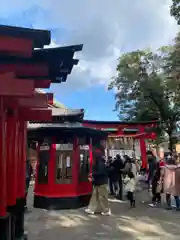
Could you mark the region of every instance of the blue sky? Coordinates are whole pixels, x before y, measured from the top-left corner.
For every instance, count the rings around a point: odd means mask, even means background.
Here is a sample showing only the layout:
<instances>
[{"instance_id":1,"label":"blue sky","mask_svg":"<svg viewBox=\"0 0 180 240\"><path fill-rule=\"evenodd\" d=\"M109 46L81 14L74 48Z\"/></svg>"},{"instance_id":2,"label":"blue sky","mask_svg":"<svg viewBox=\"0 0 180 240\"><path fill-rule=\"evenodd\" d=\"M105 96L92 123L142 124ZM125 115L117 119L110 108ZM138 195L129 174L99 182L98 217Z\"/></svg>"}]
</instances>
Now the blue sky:
<instances>
[{"instance_id":1,"label":"blue sky","mask_svg":"<svg viewBox=\"0 0 180 240\"><path fill-rule=\"evenodd\" d=\"M109 121L118 120L117 115L117 113L113 111L114 107L114 95L113 91L107 92L103 86L94 86L80 90L65 92L66 93L60 92L60 94L56 94L56 99L60 101L66 106L72 108L83 108L86 110L85 113L85 117L86 119L99 120L107 120Z\"/></svg>"},{"instance_id":2,"label":"blue sky","mask_svg":"<svg viewBox=\"0 0 180 240\"><path fill-rule=\"evenodd\" d=\"M113 91L109 92L106 90L111 78L115 73L117 59L121 53L142 48L149 47L156 48L164 44L168 44L174 37L178 29L175 21L170 17L169 10L169 6L172 0L133 0L133 5L131 0L116 0L112 1L108 0L47 0L6 0L1 3L0 14L0 23L5 24L36 28L48 29L52 31L52 44L55 46L70 44L84 44L83 51L77 56L80 60L78 66L73 70L66 83L60 85L52 86L50 90L54 92L57 99L69 108L84 108L86 112L86 119L109 120L117 120L117 114L113 111L115 103L114 95Z\"/></svg>"}]
</instances>

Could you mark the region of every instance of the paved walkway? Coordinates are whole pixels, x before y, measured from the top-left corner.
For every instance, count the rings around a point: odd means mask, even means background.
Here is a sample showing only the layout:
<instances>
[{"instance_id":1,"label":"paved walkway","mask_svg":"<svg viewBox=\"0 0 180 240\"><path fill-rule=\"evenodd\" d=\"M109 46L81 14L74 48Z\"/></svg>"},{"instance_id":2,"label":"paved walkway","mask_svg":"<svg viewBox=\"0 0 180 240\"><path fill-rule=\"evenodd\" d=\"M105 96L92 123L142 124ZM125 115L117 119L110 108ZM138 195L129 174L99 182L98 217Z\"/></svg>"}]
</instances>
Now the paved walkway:
<instances>
[{"instance_id":1,"label":"paved walkway","mask_svg":"<svg viewBox=\"0 0 180 240\"><path fill-rule=\"evenodd\" d=\"M111 217L95 215L97 216L91 216L84 213L84 209L75 210L49 211L41 210L32 208L32 192L29 201L29 209L32 210L30 213L26 214L26 228L29 232L28 236L29 236L28 240L61 240L102 240L117 240L121 239L126 240L160 240L172 239L171 240L180 239L180 212L172 211L168 211L158 208L148 208L147 203L143 204L142 205L141 200L145 200L146 203L149 200L148 193L144 190L137 193L137 207L134 209L129 209L129 203L110 200L111 210L112 208L112 215Z\"/></svg>"}]
</instances>

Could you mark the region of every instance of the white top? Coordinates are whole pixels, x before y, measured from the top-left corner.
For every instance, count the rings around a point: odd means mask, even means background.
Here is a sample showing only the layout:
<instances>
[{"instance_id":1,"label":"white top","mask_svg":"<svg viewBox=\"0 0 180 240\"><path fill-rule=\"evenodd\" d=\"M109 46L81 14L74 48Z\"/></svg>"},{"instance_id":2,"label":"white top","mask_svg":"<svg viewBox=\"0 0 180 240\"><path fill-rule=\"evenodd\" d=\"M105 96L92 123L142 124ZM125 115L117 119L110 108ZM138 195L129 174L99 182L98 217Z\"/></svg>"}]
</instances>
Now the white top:
<instances>
[{"instance_id":1,"label":"white top","mask_svg":"<svg viewBox=\"0 0 180 240\"><path fill-rule=\"evenodd\" d=\"M126 163L124 170L125 172L132 171L132 172L136 178L137 172L137 167L135 163L128 163L130 162Z\"/></svg>"},{"instance_id":2,"label":"white top","mask_svg":"<svg viewBox=\"0 0 180 240\"><path fill-rule=\"evenodd\" d=\"M137 167L135 163L132 163L131 166L131 170L134 175L135 178L137 175Z\"/></svg>"},{"instance_id":3,"label":"white top","mask_svg":"<svg viewBox=\"0 0 180 240\"><path fill-rule=\"evenodd\" d=\"M135 178L131 178L131 179L127 177L127 178L124 179L125 186L124 189L125 192L134 192L135 190L136 183Z\"/></svg>"}]
</instances>

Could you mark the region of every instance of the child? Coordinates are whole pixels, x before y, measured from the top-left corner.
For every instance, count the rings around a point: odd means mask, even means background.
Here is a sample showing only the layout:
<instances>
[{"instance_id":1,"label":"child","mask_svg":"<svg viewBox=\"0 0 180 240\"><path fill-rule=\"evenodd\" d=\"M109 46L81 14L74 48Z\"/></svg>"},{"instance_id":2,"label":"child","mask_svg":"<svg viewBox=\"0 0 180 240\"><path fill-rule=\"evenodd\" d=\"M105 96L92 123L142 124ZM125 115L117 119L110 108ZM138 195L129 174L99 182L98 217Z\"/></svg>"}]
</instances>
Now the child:
<instances>
[{"instance_id":1,"label":"child","mask_svg":"<svg viewBox=\"0 0 180 240\"><path fill-rule=\"evenodd\" d=\"M131 172L128 172L127 176L124 180L125 186L125 190L127 198L130 202L131 207L135 207L135 202L134 195L135 187L136 183L134 174L130 171Z\"/></svg>"}]
</instances>

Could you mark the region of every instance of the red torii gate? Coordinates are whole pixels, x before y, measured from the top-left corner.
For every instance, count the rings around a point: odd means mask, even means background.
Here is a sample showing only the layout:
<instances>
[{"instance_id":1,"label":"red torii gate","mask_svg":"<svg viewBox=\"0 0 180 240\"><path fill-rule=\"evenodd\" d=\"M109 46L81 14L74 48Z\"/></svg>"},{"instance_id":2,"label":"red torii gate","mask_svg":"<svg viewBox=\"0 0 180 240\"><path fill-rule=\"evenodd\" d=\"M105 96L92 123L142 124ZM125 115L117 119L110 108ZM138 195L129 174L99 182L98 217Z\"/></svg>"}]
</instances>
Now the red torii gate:
<instances>
[{"instance_id":1,"label":"red torii gate","mask_svg":"<svg viewBox=\"0 0 180 240\"><path fill-rule=\"evenodd\" d=\"M83 126L89 127L101 130L104 130L109 132L109 137L130 137L134 138L139 139L140 145L141 154L142 162L142 167L145 168L147 167L146 148L145 139L150 139L154 140L156 137L156 133L152 131L153 128L157 127L159 123L158 121L142 122L130 122L110 121L101 121L87 120L83 120ZM130 135L128 134L128 130L131 131L132 129L137 131L134 133ZM148 128L150 128L151 132L147 131Z\"/></svg>"},{"instance_id":2,"label":"red torii gate","mask_svg":"<svg viewBox=\"0 0 180 240\"><path fill-rule=\"evenodd\" d=\"M59 48L34 50L34 48L42 48L46 45L50 44L51 37L49 31L39 30L35 30L24 28L5 26L0 25L0 236L1 240L23 239L24 233L24 213L25 191L25 168L27 144L27 121L51 121L52 110L48 108L48 104L53 102L53 94L38 93L34 88L49 88L51 83L59 83L66 80L67 76L71 71L74 64L77 64L78 60L72 60L75 51L82 50L82 45L69 50L69 54L64 61L62 54L59 56ZM51 57L48 56L50 52ZM58 55L60 60L57 59Z\"/></svg>"}]
</instances>

